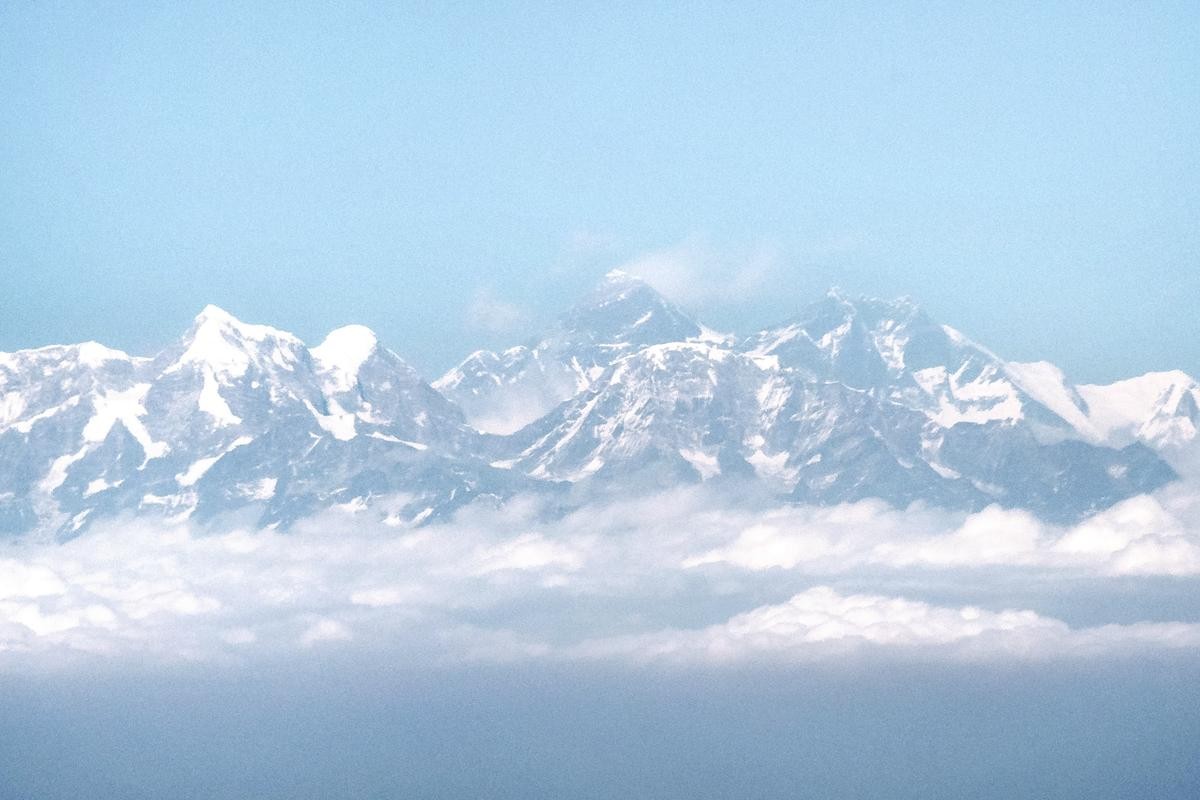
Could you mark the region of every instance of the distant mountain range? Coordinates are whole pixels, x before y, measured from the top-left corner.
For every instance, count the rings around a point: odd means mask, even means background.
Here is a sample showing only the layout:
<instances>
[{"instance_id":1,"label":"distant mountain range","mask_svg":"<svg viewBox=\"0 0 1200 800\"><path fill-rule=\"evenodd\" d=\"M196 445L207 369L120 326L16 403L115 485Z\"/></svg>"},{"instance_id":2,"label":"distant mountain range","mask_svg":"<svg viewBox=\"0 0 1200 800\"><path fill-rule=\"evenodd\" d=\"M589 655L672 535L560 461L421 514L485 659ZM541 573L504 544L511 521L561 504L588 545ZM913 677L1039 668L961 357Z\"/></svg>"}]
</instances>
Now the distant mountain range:
<instances>
[{"instance_id":1,"label":"distant mountain range","mask_svg":"<svg viewBox=\"0 0 1200 800\"><path fill-rule=\"evenodd\" d=\"M565 509L598 491L638 491L683 483L719 482L801 502L827 504L876 497L902 507L914 503L974 510L992 504L1026 509L1052 521L1076 520L1127 497L1164 486L1199 460L1200 385L1183 372L1152 373L1107 385L1074 385L1051 363L1009 363L957 331L933 321L910 301L851 298L833 290L783 324L743 338L712 332L637 277L614 272L534 343L498 352L477 351L431 385L363 326L340 327L314 348L280 329L247 324L209 305L182 339L151 358L133 357L93 342L0 354L0 533L70 538L101 517L148 515L213 523L280 526L337 505L403 528L444 518L470 502L501 503L520 492L544 493Z\"/></svg>"}]
</instances>

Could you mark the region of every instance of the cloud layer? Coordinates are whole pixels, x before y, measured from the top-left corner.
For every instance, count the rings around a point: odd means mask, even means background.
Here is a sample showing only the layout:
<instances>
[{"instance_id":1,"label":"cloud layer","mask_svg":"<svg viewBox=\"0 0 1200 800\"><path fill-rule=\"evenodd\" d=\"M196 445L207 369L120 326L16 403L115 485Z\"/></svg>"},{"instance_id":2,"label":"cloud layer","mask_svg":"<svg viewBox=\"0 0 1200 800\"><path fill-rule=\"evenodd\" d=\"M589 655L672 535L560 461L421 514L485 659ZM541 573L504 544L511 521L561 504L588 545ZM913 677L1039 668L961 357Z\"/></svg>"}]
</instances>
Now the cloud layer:
<instances>
[{"instance_id":1,"label":"cloud layer","mask_svg":"<svg viewBox=\"0 0 1200 800\"><path fill-rule=\"evenodd\" d=\"M1200 580L1200 499L1186 488L1131 499L1072 528L1050 526L1023 512L991 508L970 516L920 508L897 510L872 501L821 509L801 506L756 507L701 486L589 506L549 523L535 500L518 500L499 510L467 509L452 523L398 532L361 511L335 511L307 521L290 533L243 530L215 532L138 520L113 523L67 544L14 544L0 551L0 666L17 668L78 659L239 660L263 654L311 653L358 647L403 656L405 664L534 659L670 662L800 661L862 653L953 659L1047 659L1200 648L1200 624L1188 608L1096 620L1096 597L1123 602L1132 581L1163 581L1192 595Z\"/></svg>"}]
</instances>

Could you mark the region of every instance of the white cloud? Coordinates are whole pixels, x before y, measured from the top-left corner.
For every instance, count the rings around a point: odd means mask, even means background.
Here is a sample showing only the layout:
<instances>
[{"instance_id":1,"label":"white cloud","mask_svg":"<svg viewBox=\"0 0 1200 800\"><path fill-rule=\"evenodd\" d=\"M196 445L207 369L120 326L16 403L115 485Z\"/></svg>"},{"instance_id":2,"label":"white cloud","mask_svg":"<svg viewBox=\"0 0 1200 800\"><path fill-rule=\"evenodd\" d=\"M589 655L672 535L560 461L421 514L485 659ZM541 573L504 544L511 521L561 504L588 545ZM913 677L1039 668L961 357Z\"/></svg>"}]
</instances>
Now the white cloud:
<instances>
[{"instance_id":1,"label":"white cloud","mask_svg":"<svg viewBox=\"0 0 1200 800\"><path fill-rule=\"evenodd\" d=\"M523 533L509 540L483 548L477 555L475 574L483 574L504 570L536 570L549 567L558 567L569 571L573 571L582 567L582 559L579 553L562 544L551 541L536 533Z\"/></svg>"},{"instance_id":2,"label":"white cloud","mask_svg":"<svg viewBox=\"0 0 1200 800\"><path fill-rule=\"evenodd\" d=\"M581 508L561 519L550 518L535 498L519 498L499 509L469 507L448 524L398 532L368 511L353 515L332 512L304 521L288 534L271 531L202 531L135 520L111 523L66 544L11 544L0 561L0 663L36 667L82 654L148 660L240 659L272 654L370 647L429 661L582 658L718 660L833 657L850 650L930 654L934 657L1046 658L1198 646L1192 617L1124 617L1121 625L1074 625L1062 613L1063 593L1078 589L1087 604L1107 591L1125 599L1136 576L1169 576L1200 583L1200 521L1195 490L1177 487L1156 495L1133 498L1074 527L1049 526L1024 513L993 508L969 516L919 507L897 511L875 500L827 508L765 505L700 485ZM1038 585L1052 586L1056 614L1039 609ZM945 602L947 586L961 602Z\"/></svg>"},{"instance_id":3,"label":"white cloud","mask_svg":"<svg viewBox=\"0 0 1200 800\"><path fill-rule=\"evenodd\" d=\"M349 628L339 621L332 619L317 619L303 633L300 638L300 642L305 646L310 647L321 642L341 641L353 638Z\"/></svg>"},{"instance_id":4,"label":"white cloud","mask_svg":"<svg viewBox=\"0 0 1200 800\"><path fill-rule=\"evenodd\" d=\"M1046 524L1027 512L990 507L966 516L926 509L895 510L871 501L827 508L787 507L765 512L752 521L744 516L727 520L739 531L728 544L686 557L682 563L686 568L726 562L749 570L800 569L812 574L832 574L872 566L900 569L913 567L966 569L991 566L1052 568L1101 575L1200 575L1200 524L1171 506L1179 503L1168 495L1138 495L1071 527Z\"/></svg>"},{"instance_id":5,"label":"white cloud","mask_svg":"<svg viewBox=\"0 0 1200 800\"><path fill-rule=\"evenodd\" d=\"M60 594L66 590L66 586L55 572L44 566L27 564L11 559L0 560L0 599L15 597L37 598L43 596Z\"/></svg>"},{"instance_id":6,"label":"white cloud","mask_svg":"<svg viewBox=\"0 0 1200 800\"><path fill-rule=\"evenodd\" d=\"M781 265L779 253L773 247L763 246L741 253L718 252L699 237L692 237L672 247L641 254L620 266L621 271L641 277L666 296L684 305L698 308L717 302L724 304L746 302L762 293L777 274Z\"/></svg>"},{"instance_id":7,"label":"white cloud","mask_svg":"<svg viewBox=\"0 0 1200 800\"><path fill-rule=\"evenodd\" d=\"M586 642L577 652L586 657L629 657L642 661L653 660L726 662L764 658L802 660L838 655L866 645L903 651L907 655L965 658L1050 658L1117 652L1133 647L1192 648L1200 647L1200 624L1155 624L1111 625L1073 630L1066 623L1028 610L989 611L973 606L950 608L898 597L839 593L830 587L819 586L797 594L784 603L760 607L700 630L669 630Z\"/></svg>"}]
</instances>

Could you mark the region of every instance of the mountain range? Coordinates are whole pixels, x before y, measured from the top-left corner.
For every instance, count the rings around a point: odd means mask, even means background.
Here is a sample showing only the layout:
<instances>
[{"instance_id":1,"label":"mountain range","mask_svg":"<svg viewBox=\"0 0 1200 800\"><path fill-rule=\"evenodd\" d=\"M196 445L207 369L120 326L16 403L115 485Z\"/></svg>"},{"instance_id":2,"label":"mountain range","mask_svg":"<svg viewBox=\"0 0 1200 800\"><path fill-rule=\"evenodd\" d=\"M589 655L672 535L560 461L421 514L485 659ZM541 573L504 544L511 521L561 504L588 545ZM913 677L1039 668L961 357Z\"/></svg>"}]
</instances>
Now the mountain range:
<instances>
[{"instance_id":1,"label":"mountain range","mask_svg":"<svg viewBox=\"0 0 1200 800\"><path fill-rule=\"evenodd\" d=\"M959 509L1019 507L1052 521L1072 521L1175 480L1199 462L1200 384L1181 371L1152 373L1106 385L1074 385L1052 363L1009 363L954 329L936 323L909 299L879 300L830 292L782 324L744 337L715 333L638 278L614 271L539 338L501 352L477 351L431 384L362 325L338 328L313 348L283 330L241 322L215 306L205 307L182 338L153 357L135 357L93 342L0 354L0 534L71 538L100 518L147 515L217 525L282 526L334 506L403 528L446 518L469 503L501 503L521 493L543 493L564 510L598 492L636 492L684 483L713 482L802 503L830 504L875 497L901 507L915 503Z\"/></svg>"}]
</instances>

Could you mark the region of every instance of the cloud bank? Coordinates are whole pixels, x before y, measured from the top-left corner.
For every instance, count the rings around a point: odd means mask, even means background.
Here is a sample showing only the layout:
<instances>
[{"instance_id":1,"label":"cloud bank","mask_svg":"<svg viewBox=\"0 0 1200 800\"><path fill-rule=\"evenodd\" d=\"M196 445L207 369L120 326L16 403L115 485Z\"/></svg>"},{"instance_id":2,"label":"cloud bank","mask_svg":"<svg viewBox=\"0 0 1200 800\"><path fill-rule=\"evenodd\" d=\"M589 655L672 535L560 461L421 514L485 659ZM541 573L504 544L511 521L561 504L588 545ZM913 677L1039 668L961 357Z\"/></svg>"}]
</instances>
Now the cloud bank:
<instances>
[{"instance_id":1,"label":"cloud bank","mask_svg":"<svg viewBox=\"0 0 1200 800\"><path fill-rule=\"evenodd\" d=\"M1124 607L1137 581L1192 597L1200 582L1200 494L1184 486L1126 501L1073 527L1053 527L1023 512L990 508L970 516L917 507L899 510L871 501L826 508L795 506L758 507L702 486L583 507L564 518L548 521L537 501L523 498L500 509L468 508L450 523L400 532L363 511L337 510L308 520L289 533L250 530L214 531L135 520L113 522L66 544L11 544L0 551L0 669L89 660L240 661L262 655L323 653L358 648L390 654L408 664L528 660L714 663L827 659L862 653L909 658L1019 660L1075 658L1200 649L1200 609L1171 606L1097 619L1097 607Z\"/></svg>"}]
</instances>

